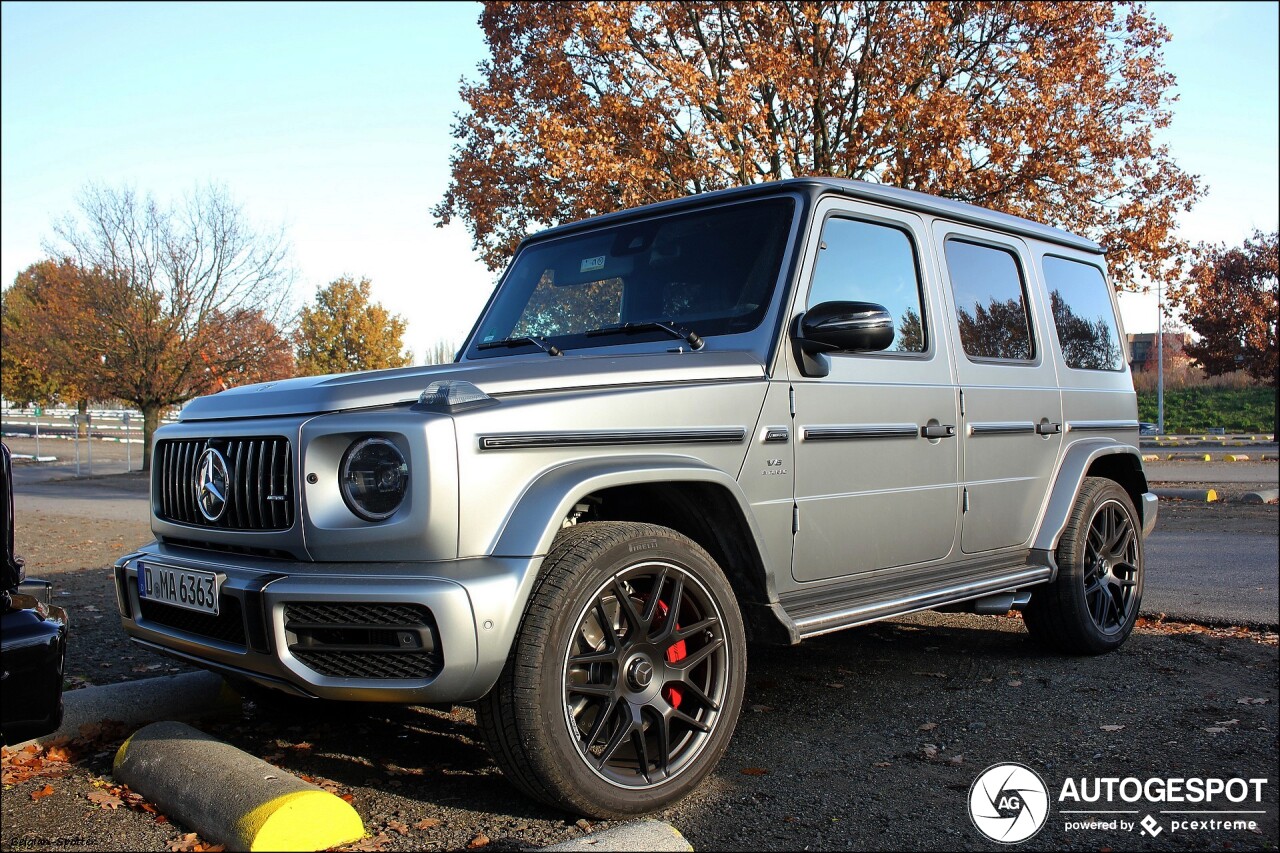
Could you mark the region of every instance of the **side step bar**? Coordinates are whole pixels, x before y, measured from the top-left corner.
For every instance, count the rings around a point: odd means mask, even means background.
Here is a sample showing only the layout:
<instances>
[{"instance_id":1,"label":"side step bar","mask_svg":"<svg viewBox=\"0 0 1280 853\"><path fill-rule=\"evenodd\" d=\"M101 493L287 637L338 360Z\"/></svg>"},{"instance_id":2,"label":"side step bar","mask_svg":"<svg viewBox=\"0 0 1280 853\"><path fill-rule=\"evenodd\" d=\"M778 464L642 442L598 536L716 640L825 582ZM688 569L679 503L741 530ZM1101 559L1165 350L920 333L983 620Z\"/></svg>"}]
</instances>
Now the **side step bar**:
<instances>
[{"instance_id":1,"label":"side step bar","mask_svg":"<svg viewBox=\"0 0 1280 853\"><path fill-rule=\"evenodd\" d=\"M922 610L939 608L975 599L983 599L984 612L1003 613L1017 605L1019 598L1030 595L1019 588L1050 580L1054 570L1046 566L1024 566L1017 572L970 583L923 591L889 600L871 601L834 612L818 614L794 620L801 638L812 637L879 620ZM1002 610L990 609L999 607L1007 598L1009 605Z\"/></svg>"}]
</instances>

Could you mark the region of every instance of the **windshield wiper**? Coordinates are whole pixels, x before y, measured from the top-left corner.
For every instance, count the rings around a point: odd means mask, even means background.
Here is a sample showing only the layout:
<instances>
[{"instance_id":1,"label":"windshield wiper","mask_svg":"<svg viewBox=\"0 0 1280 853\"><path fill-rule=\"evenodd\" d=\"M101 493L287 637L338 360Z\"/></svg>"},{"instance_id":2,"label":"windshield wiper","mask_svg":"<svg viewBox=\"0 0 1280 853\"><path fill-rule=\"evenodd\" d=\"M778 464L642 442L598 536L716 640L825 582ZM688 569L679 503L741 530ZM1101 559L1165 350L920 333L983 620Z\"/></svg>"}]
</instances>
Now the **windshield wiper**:
<instances>
[{"instance_id":1,"label":"windshield wiper","mask_svg":"<svg viewBox=\"0 0 1280 853\"><path fill-rule=\"evenodd\" d=\"M534 337L513 337L496 341L484 342L477 345L478 350L497 348L511 348L519 346L532 345L537 347L551 356L562 356L564 352L557 347Z\"/></svg>"},{"instance_id":2,"label":"windshield wiper","mask_svg":"<svg viewBox=\"0 0 1280 853\"><path fill-rule=\"evenodd\" d=\"M641 322L631 322L607 326L597 329L589 330L585 333L587 337L621 334L627 335L644 332L657 330L665 332L675 338L686 341L694 351L700 349L705 345L703 339L694 332L675 328L667 323L656 321L645 321Z\"/></svg>"}]
</instances>

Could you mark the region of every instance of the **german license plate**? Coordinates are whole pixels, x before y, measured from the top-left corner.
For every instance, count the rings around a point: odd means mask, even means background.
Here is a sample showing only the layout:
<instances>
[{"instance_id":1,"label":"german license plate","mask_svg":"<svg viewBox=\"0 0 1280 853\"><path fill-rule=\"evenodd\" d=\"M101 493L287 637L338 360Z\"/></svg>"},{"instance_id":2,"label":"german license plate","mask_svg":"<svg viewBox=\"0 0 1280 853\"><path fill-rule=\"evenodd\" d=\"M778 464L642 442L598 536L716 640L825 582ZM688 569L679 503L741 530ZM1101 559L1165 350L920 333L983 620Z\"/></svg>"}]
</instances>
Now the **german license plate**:
<instances>
[{"instance_id":1,"label":"german license plate","mask_svg":"<svg viewBox=\"0 0 1280 853\"><path fill-rule=\"evenodd\" d=\"M219 580L215 573L140 562L138 566L138 594L140 599L150 600L215 616L219 614Z\"/></svg>"}]
</instances>

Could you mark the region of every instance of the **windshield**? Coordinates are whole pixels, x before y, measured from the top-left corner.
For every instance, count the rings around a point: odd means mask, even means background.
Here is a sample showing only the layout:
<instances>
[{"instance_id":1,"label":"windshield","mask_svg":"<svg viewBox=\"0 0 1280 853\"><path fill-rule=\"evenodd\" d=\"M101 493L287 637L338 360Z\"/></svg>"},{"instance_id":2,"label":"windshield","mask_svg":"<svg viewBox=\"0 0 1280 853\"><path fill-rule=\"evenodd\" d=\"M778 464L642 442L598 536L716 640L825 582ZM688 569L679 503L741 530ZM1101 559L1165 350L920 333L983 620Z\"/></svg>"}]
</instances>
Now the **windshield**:
<instances>
[{"instance_id":1,"label":"windshield","mask_svg":"<svg viewBox=\"0 0 1280 853\"><path fill-rule=\"evenodd\" d=\"M619 345L635 341L672 340L672 329L701 338L751 331L762 322L778 277L794 211L794 201L785 198L751 202L618 225L530 246L520 253L468 351L470 359L505 354Z\"/></svg>"}]
</instances>

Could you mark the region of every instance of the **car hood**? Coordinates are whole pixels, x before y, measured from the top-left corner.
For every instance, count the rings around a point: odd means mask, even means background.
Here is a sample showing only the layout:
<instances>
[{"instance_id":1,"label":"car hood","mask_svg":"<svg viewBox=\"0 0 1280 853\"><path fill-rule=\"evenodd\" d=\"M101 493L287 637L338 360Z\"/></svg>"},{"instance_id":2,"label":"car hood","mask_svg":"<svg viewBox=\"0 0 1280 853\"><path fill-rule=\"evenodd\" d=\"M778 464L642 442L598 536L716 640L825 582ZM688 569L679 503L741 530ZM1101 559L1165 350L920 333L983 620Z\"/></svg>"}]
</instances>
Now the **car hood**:
<instances>
[{"instance_id":1,"label":"car hood","mask_svg":"<svg viewBox=\"0 0 1280 853\"><path fill-rule=\"evenodd\" d=\"M491 396L550 392L601 387L699 382L761 380L766 376L764 367L752 354L740 352L682 352L648 354L519 357L441 365L298 378L238 387L192 400L181 412L180 421L191 421L314 414L416 402L422 391L434 380L460 380L472 383Z\"/></svg>"}]
</instances>

